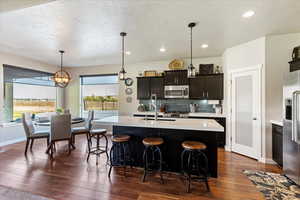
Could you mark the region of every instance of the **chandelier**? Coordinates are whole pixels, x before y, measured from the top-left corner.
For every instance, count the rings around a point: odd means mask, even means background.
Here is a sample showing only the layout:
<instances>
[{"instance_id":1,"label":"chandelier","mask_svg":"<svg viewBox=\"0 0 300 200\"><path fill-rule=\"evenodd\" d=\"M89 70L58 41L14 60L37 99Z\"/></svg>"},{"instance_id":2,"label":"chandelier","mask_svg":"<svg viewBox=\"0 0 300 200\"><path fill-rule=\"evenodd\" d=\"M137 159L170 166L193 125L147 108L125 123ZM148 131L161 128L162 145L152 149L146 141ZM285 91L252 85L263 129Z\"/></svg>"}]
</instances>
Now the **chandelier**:
<instances>
[{"instance_id":1,"label":"chandelier","mask_svg":"<svg viewBox=\"0 0 300 200\"><path fill-rule=\"evenodd\" d=\"M61 55L61 68L60 70L56 72L52 78L55 83L55 85L61 88L65 88L69 83L71 79L71 77L68 72L67 72L62 69L63 65L63 57L64 51L62 50L59 51Z\"/></svg>"}]
</instances>

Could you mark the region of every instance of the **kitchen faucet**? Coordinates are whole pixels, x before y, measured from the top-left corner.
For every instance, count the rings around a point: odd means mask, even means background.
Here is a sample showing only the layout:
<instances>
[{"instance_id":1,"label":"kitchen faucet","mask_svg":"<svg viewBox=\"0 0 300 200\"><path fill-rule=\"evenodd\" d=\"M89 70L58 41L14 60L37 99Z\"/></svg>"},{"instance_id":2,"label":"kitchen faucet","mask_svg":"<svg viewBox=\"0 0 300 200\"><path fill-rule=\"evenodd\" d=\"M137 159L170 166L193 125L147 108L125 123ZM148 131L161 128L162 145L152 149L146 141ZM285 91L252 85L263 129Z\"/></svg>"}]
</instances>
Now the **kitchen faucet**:
<instances>
[{"instance_id":1,"label":"kitchen faucet","mask_svg":"<svg viewBox=\"0 0 300 200\"><path fill-rule=\"evenodd\" d=\"M157 121L158 114L157 107L157 95L156 94L152 94L151 97L151 105L154 106L155 110L155 121Z\"/></svg>"}]
</instances>

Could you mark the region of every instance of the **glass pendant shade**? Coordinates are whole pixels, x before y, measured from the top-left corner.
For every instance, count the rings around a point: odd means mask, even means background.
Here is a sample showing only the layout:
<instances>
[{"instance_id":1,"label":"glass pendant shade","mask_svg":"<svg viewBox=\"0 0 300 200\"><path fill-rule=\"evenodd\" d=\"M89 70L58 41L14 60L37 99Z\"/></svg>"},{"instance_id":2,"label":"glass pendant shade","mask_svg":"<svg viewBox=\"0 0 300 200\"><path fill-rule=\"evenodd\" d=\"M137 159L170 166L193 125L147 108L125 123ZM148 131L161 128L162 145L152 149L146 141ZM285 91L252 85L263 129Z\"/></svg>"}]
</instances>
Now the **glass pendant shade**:
<instances>
[{"instance_id":1,"label":"glass pendant shade","mask_svg":"<svg viewBox=\"0 0 300 200\"><path fill-rule=\"evenodd\" d=\"M191 63L188 67L188 71L187 75L188 73L188 78L192 78L196 77L196 69L195 68Z\"/></svg>"},{"instance_id":2,"label":"glass pendant shade","mask_svg":"<svg viewBox=\"0 0 300 200\"><path fill-rule=\"evenodd\" d=\"M119 80L124 81L126 78L126 72L124 66L124 56L125 52L124 47L124 37L128 34L124 32L121 32L120 35L122 38L122 65L121 69L119 73Z\"/></svg>"},{"instance_id":3,"label":"glass pendant shade","mask_svg":"<svg viewBox=\"0 0 300 200\"><path fill-rule=\"evenodd\" d=\"M122 81L126 79L125 77L126 73L126 72L122 66L120 73L119 71L119 80L123 80Z\"/></svg>"},{"instance_id":4,"label":"glass pendant shade","mask_svg":"<svg viewBox=\"0 0 300 200\"><path fill-rule=\"evenodd\" d=\"M61 50L59 51L61 55L61 68L60 70L56 72L52 78L52 79L55 83L55 85L61 88L65 88L69 83L71 79L71 78L70 74L66 71L65 72L62 68L63 64L63 55L64 51Z\"/></svg>"},{"instance_id":5,"label":"glass pendant shade","mask_svg":"<svg viewBox=\"0 0 300 200\"><path fill-rule=\"evenodd\" d=\"M194 26L195 28L196 24L197 23L191 22L193 23L189 23L188 26L190 29L190 65L188 67L188 72L187 74L188 78L195 78L196 76L196 71L195 67L194 67L192 62L193 60L193 53L192 38L192 30Z\"/></svg>"}]
</instances>

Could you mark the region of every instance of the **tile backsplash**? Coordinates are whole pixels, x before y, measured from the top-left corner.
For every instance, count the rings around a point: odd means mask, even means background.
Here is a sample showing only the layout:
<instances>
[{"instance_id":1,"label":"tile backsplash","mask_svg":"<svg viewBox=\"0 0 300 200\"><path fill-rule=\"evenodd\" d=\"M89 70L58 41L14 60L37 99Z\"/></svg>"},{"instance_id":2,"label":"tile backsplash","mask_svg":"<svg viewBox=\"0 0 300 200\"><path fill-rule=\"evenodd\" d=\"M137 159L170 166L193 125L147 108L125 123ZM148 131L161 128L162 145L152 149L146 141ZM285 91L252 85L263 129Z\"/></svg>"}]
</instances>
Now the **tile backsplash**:
<instances>
[{"instance_id":1,"label":"tile backsplash","mask_svg":"<svg viewBox=\"0 0 300 200\"><path fill-rule=\"evenodd\" d=\"M167 113L168 112L190 112L190 107L188 106L192 103L193 104L197 104L196 112L215 113L215 109L213 104L208 104L208 100L199 100L181 99L170 99L166 100L157 100L157 104L159 109L162 105L165 105ZM153 110L150 105L151 105L151 100L140 100L140 104L142 104L146 105L149 111ZM218 101L220 106L222 103L222 101Z\"/></svg>"}]
</instances>

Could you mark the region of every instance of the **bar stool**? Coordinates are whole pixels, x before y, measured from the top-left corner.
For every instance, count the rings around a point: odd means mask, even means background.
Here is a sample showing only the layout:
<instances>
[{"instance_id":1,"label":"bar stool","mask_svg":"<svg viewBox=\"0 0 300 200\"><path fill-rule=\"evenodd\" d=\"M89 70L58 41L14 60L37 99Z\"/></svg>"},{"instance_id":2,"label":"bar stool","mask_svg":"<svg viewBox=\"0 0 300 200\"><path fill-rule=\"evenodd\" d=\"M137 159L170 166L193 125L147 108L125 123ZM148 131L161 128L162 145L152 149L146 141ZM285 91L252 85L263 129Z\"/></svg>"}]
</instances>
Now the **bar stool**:
<instances>
[{"instance_id":1,"label":"bar stool","mask_svg":"<svg viewBox=\"0 0 300 200\"><path fill-rule=\"evenodd\" d=\"M148 172L153 171L158 167L158 172L159 170L160 174L161 183L163 183L162 166L163 159L160 147L158 147L164 143L164 141L162 138L156 137L150 137L143 139L143 141L142 141L145 146L145 149L143 155L144 168L144 172L142 181L144 182L146 178Z\"/></svg>"},{"instance_id":2,"label":"bar stool","mask_svg":"<svg viewBox=\"0 0 300 200\"><path fill-rule=\"evenodd\" d=\"M103 153L105 153L107 158L107 163L109 158L108 155L108 140L106 135L107 131L106 129L93 129L89 131L88 136L88 142L87 140L88 147L88 151L87 162L89 161L90 155L91 154L97 155L96 156L96 165L98 165L98 157ZM103 138L104 138L106 143L105 142L105 146L101 146L100 144L100 140ZM94 147L92 147L92 140L93 138L96 139L96 146Z\"/></svg>"},{"instance_id":3,"label":"bar stool","mask_svg":"<svg viewBox=\"0 0 300 200\"><path fill-rule=\"evenodd\" d=\"M126 176L126 166L128 165L132 166L132 164L131 153L129 144L130 136L128 135L113 135L111 139L113 143L113 144L110 151L110 167L108 175L109 179L110 178L112 167L123 167L124 169L124 176Z\"/></svg>"},{"instance_id":4,"label":"bar stool","mask_svg":"<svg viewBox=\"0 0 300 200\"><path fill-rule=\"evenodd\" d=\"M186 189L189 194L190 190L191 179L195 179L197 180L204 181L206 185L207 191L209 191L208 178L208 161L207 157L204 152L207 148L205 144L200 142L194 141L185 141L181 144L184 149L181 155L181 164L182 172L184 176L187 180L187 187Z\"/></svg>"}]
</instances>

